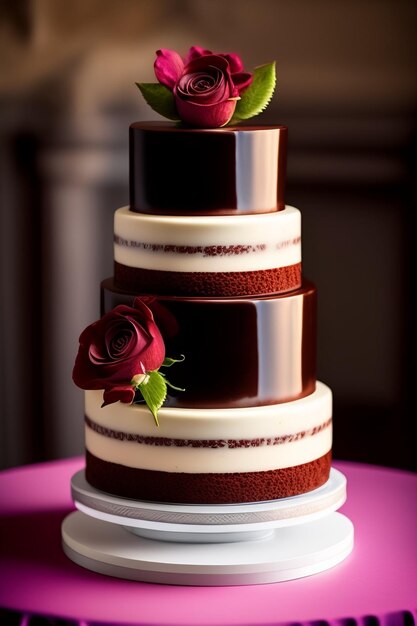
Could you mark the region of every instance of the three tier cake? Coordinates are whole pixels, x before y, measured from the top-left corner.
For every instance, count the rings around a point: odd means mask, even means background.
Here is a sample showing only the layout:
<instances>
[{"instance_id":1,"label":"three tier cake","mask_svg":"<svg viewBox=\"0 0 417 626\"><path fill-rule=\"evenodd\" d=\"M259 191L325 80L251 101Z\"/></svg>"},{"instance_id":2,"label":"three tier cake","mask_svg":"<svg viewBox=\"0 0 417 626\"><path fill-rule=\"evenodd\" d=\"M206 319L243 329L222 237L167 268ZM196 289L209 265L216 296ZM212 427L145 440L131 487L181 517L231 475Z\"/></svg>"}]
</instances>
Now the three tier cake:
<instances>
[{"instance_id":1,"label":"three tier cake","mask_svg":"<svg viewBox=\"0 0 417 626\"><path fill-rule=\"evenodd\" d=\"M301 219L299 210L285 204L287 128L283 126L229 126L219 129L182 128L170 123L143 123L130 126L130 206L116 210L114 224L114 277L102 282L102 315L108 315L122 305L128 311L138 299L159 332L170 359L163 361L170 384L167 397L158 412L158 426L140 395L104 404L99 382L85 389L86 478L92 486L105 492L134 499L174 503L215 504L265 501L306 493L327 482L331 464L332 428L332 399L330 389L316 380L316 288L301 275ZM145 367L139 373L142 390L148 375ZM124 338L117 336L115 346L123 346ZM144 345L149 330L144 326Z\"/></svg>"}]
</instances>

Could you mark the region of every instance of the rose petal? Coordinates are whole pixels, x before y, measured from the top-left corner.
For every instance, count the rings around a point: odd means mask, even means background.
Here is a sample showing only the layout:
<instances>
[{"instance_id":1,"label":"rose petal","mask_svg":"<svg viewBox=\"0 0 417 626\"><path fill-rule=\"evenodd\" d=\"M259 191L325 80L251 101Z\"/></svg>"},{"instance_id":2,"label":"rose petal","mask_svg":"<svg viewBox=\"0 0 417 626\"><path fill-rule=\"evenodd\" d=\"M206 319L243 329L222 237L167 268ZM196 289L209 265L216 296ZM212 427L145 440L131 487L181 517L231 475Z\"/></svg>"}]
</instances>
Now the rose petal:
<instances>
[{"instance_id":1,"label":"rose petal","mask_svg":"<svg viewBox=\"0 0 417 626\"><path fill-rule=\"evenodd\" d=\"M227 100L214 104L199 104L175 97L178 113L183 121L195 127L210 128L218 128L226 125L233 115L236 105L236 100Z\"/></svg>"},{"instance_id":2,"label":"rose petal","mask_svg":"<svg viewBox=\"0 0 417 626\"><path fill-rule=\"evenodd\" d=\"M133 343L135 341L134 330L125 320L116 318L115 320L111 321L105 329L104 336L104 341L106 348L106 353L107 361L120 359L121 353L127 354ZM122 339L120 338L124 337L124 349L115 349L115 343L116 338Z\"/></svg>"},{"instance_id":3,"label":"rose petal","mask_svg":"<svg viewBox=\"0 0 417 626\"><path fill-rule=\"evenodd\" d=\"M132 386L116 386L105 390L103 394L103 402L102 407L119 401L123 403L132 404L133 400L135 396L135 392Z\"/></svg>"},{"instance_id":4,"label":"rose petal","mask_svg":"<svg viewBox=\"0 0 417 626\"><path fill-rule=\"evenodd\" d=\"M107 355L104 355L100 349L100 348L101 347L94 343L92 343L89 348L89 355L91 362L98 365L104 362L106 362Z\"/></svg>"},{"instance_id":5,"label":"rose petal","mask_svg":"<svg viewBox=\"0 0 417 626\"><path fill-rule=\"evenodd\" d=\"M237 73L232 73L231 77L233 82L235 86L238 90L239 94L251 84L253 80L253 74L246 72L239 72Z\"/></svg>"},{"instance_id":6,"label":"rose petal","mask_svg":"<svg viewBox=\"0 0 417 626\"><path fill-rule=\"evenodd\" d=\"M96 368L92 367L83 351L80 350L76 358L72 375L73 381L75 385L82 389L103 389L103 383L97 375Z\"/></svg>"},{"instance_id":7,"label":"rose petal","mask_svg":"<svg viewBox=\"0 0 417 626\"><path fill-rule=\"evenodd\" d=\"M156 52L157 57L154 64L154 69L157 80L164 85L171 89L172 89L181 76L184 68L184 64L180 56L176 51L164 49L161 49Z\"/></svg>"},{"instance_id":8,"label":"rose petal","mask_svg":"<svg viewBox=\"0 0 417 626\"><path fill-rule=\"evenodd\" d=\"M197 57L185 66L183 75L173 90L176 101L180 99L200 104L213 104L222 102L239 95L237 89L234 85L230 74L228 61L223 57L214 54L210 55ZM206 92L202 91L198 92L190 88L195 74L199 78L205 75L215 79L215 83L208 88ZM180 117L189 123L191 123L188 119L182 118L181 112L178 110ZM205 124L197 124L201 127Z\"/></svg>"},{"instance_id":9,"label":"rose petal","mask_svg":"<svg viewBox=\"0 0 417 626\"><path fill-rule=\"evenodd\" d=\"M211 51L204 49L200 46L191 46L184 60L185 65L186 65L191 61L194 59L202 56L211 55L212 53Z\"/></svg>"},{"instance_id":10,"label":"rose petal","mask_svg":"<svg viewBox=\"0 0 417 626\"><path fill-rule=\"evenodd\" d=\"M141 361L146 372L152 371L158 369L162 364L165 358L165 345L163 339L159 330L155 323L151 323L148 328L153 340L147 347L141 356Z\"/></svg>"},{"instance_id":11,"label":"rose petal","mask_svg":"<svg viewBox=\"0 0 417 626\"><path fill-rule=\"evenodd\" d=\"M146 372L154 370L159 368L164 360L165 356L165 344L159 329L154 320L153 313L141 298L137 297L134 301L134 306L138 311L141 318L145 318L147 322L142 324L146 327L147 333L151 336L152 340L147 347L142 356L142 362Z\"/></svg>"},{"instance_id":12,"label":"rose petal","mask_svg":"<svg viewBox=\"0 0 417 626\"><path fill-rule=\"evenodd\" d=\"M150 339L149 334L142 324L139 324L138 321L132 318L131 321L133 327L134 337L134 341L133 348L136 353L140 352L146 349L146 348L149 343Z\"/></svg>"},{"instance_id":13,"label":"rose petal","mask_svg":"<svg viewBox=\"0 0 417 626\"><path fill-rule=\"evenodd\" d=\"M173 90L174 95L184 99L191 100L199 104L212 104L226 100L233 95L231 92L234 87L231 79L227 80L227 76L217 68L211 66L204 72L197 72L190 74L184 74ZM206 81L208 86L206 90L196 90L195 85L196 81L203 81L207 77Z\"/></svg>"},{"instance_id":14,"label":"rose petal","mask_svg":"<svg viewBox=\"0 0 417 626\"><path fill-rule=\"evenodd\" d=\"M122 359L125 360L131 356L135 356L137 353L145 348L148 342L148 335L143 336L143 333L138 331L137 327L132 324L128 328L119 330L115 335L109 337L109 359L118 362Z\"/></svg>"},{"instance_id":15,"label":"rose petal","mask_svg":"<svg viewBox=\"0 0 417 626\"><path fill-rule=\"evenodd\" d=\"M136 297L134 301L133 305L136 310L141 312L145 318L151 321L155 321L151 309L146 305L146 301L150 303L156 299L152 296L146 296L142 298ZM130 312L132 310L129 306Z\"/></svg>"},{"instance_id":16,"label":"rose petal","mask_svg":"<svg viewBox=\"0 0 417 626\"><path fill-rule=\"evenodd\" d=\"M177 319L173 313L153 296L141 296L149 305L152 309L156 324L165 339L169 339L177 335L179 331L179 324Z\"/></svg>"},{"instance_id":17,"label":"rose petal","mask_svg":"<svg viewBox=\"0 0 417 626\"><path fill-rule=\"evenodd\" d=\"M230 74L230 70L228 61L223 56L212 54L204 56L196 57L184 66L183 74L191 74L195 72L202 71L206 71L209 66L212 66L217 68L223 72Z\"/></svg>"},{"instance_id":18,"label":"rose petal","mask_svg":"<svg viewBox=\"0 0 417 626\"><path fill-rule=\"evenodd\" d=\"M230 68L231 74L243 71L243 63L239 55L238 55L234 53L222 53L218 55L223 57L228 61Z\"/></svg>"}]
</instances>

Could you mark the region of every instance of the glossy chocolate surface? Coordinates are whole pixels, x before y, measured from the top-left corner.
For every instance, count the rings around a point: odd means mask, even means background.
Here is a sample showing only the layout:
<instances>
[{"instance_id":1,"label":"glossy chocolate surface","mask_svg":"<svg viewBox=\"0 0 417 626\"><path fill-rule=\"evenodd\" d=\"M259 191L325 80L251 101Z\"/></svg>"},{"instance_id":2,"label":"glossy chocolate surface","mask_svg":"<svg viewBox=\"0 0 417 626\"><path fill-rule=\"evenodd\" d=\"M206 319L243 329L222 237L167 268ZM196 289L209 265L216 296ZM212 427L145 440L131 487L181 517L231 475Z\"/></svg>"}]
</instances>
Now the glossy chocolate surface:
<instances>
[{"instance_id":1,"label":"glossy chocolate surface","mask_svg":"<svg viewBox=\"0 0 417 626\"><path fill-rule=\"evenodd\" d=\"M268 405L294 400L314 393L316 382L316 289L312 283L304 282L302 287L285 295L233 298L202 298L159 296L144 296L164 337L167 356L175 358L185 355L185 360L166 370L168 380L175 386L185 388L185 392L170 390L165 406L200 408L230 408ZM116 288L112 278L102 282L102 314L122 303L132 305L135 295Z\"/></svg>"},{"instance_id":2,"label":"glossy chocolate surface","mask_svg":"<svg viewBox=\"0 0 417 626\"><path fill-rule=\"evenodd\" d=\"M136 122L129 127L129 143L130 209L135 212L174 215L192 215L265 213L283 209L286 173L287 131L286 126L232 126L220 129L198 129L180 128L171 123Z\"/></svg>"}]
</instances>

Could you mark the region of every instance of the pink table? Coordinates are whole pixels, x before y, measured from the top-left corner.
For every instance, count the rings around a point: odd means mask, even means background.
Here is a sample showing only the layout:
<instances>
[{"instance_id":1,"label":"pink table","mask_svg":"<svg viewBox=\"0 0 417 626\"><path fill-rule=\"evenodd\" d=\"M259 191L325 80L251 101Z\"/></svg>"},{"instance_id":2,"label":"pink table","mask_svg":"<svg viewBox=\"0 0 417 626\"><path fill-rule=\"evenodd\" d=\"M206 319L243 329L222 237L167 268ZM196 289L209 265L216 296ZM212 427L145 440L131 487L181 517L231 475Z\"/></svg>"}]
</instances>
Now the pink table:
<instances>
[{"instance_id":1,"label":"pink table","mask_svg":"<svg viewBox=\"0 0 417 626\"><path fill-rule=\"evenodd\" d=\"M82 569L66 558L61 549L60 522L73 507L70 496L70 478L84 463L79 458L15 469L0 473L0 608L0 624L30 625L29 615L55 616L66 621L41 622L51 624L89 626L104 624L231 626L294 624L311 626L312 622L324 620L337 626L378 626L411 626L417 623L417 474L345 462L333 463L348 479L348 499L342 510L355 525L355 549L342 564L326 572L294 581L267 585L236 587L176 587L133 582L107 577ZM6 609L19 612L12 615Z\"/></svg>"}]
</instances>

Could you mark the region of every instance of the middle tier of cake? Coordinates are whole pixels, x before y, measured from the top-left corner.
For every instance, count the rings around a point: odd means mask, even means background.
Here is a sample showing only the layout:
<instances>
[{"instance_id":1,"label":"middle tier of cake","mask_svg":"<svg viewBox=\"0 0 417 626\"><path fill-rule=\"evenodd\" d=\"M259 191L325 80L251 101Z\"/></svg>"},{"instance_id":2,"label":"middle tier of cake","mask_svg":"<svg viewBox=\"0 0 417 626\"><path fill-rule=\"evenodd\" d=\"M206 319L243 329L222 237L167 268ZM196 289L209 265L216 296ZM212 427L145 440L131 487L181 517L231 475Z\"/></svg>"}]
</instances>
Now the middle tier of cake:
<instances>
[{"instance_id":1,"label":"middle tier of cake","mask_svg":"<svg viewBox=\"0 0 417 626\"><path fill-rule=\"evenodd\" d=\"M202 298L149 295L140 297L152 311L156 322L164 338L167 356L178 359L184 356L184 360L166 371L170 382L185 391L171 390L164 406L202 408L232 408L270 405L295 400L312 394L316 386L316 287L305 281L302 287L289 293L266 296L233 298ZM138 293L129 293L116 287L112 278L102 282L102 315L120 304L132 305Z\"/></svg>"}]
</instances>

